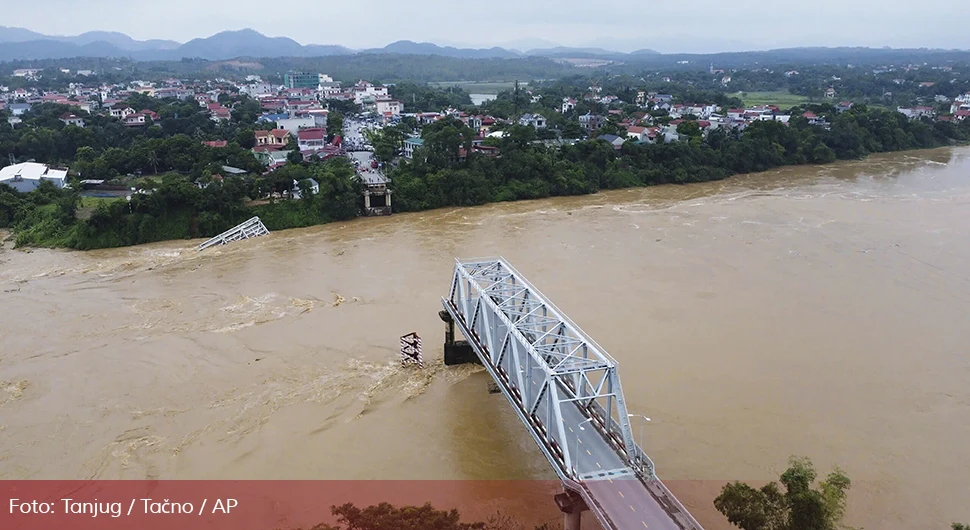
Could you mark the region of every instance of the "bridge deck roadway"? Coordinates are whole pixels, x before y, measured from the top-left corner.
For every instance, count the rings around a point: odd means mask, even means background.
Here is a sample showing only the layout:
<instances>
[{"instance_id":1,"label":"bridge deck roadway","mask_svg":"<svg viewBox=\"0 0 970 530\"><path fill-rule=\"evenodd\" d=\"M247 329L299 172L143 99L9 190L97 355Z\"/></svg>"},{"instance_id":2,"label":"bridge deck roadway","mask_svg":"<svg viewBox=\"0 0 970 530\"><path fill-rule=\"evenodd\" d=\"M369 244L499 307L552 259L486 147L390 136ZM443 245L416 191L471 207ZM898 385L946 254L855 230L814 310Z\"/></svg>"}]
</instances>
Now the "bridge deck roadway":
<instances>
[{"instance_id":1,"label":"bridge deck roadway","mask_svg":"<svg viewBox=\"0 0 970 530\"><path fill-rule=\"evenodd\" d=\"M563 408L567 437L572 437L570 448L578 455L576 466L580 476L586 477L591 474L612 471L626 474L601 478L588 477L580 482L617 529L626 530L645 528L652 530L683 530L680 526L650 492L648 488L633 472L598 430L592 426L593 422L573 403Z\"/></svg>"}]
</instances>

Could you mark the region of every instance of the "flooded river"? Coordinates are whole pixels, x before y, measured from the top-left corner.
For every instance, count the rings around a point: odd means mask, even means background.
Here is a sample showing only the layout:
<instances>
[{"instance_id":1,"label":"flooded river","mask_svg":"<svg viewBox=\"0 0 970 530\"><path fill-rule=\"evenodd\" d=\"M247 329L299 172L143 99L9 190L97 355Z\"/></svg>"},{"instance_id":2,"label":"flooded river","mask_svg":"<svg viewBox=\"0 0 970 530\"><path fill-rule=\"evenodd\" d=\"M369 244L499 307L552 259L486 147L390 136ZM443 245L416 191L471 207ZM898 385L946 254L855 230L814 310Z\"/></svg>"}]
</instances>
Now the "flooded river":
<instances>
[{"instance_id":1,"label":"flooded river","mask_svg":"<svg viewBox=\"0 0 970 530\"><path fill-rule=\"evenodd\" d=\"M853 480L848 523L873 528L947 528L952 520L970 521L970 149L942 150L876 156L862 162L785 169L701 185L671 186L377 218L285 232L198 253L194 241L88 252L0 250L0 478L550 479L551 469L502 396L488 394L481 368L441 366L440 297L446 294L455 259L503 255L619 361L629 411L653 417L642 442L663 476L708 528L724 528L710 503L723 481L776 479L791 454L810 456L824 473L839 464ZM398 367L399 335L419 332L430 364L423 372Z\"/></svg>"}]
</instances>

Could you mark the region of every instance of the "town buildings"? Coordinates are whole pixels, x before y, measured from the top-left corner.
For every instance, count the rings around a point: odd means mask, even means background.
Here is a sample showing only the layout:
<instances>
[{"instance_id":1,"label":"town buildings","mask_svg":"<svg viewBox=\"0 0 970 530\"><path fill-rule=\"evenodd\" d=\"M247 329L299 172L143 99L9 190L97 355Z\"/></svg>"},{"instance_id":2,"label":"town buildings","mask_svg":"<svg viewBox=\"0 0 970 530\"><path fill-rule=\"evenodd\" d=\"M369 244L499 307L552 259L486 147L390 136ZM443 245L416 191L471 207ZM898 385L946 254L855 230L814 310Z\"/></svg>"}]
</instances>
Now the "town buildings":
<instances>
[{"instance_id":1,"label":"town buildings","mask_svg":"<svg viewBox=\"0 0 970 530\"><path fill-rule=\"evenodd\" d=\"M309 88L314 89L320 84L319 74L315 74L303 72L291 72L284 75L284 86L290 89Z\"/></svg>"},{"instance_id":2,"label":"town buildings","mask_svg":"<svg viewBox=\"0 0 970 530\"><path fill-rule=\"evenodd\" d=\"M273 130L258 130L254 131L256 146L284 146L288 144L292 136L289 130L283 129L275 129Z\"/></svg>"},{"instance_id":3,"label":"town buildings","mask_svg":"<svg viewBox=\"0 0 970 530\"><path fill-rule=\"evenodd\" d=\"M45 164L30 162L26 162L0 168L0 184L5 184L20 192L31 192L38 188L42 181L48 181L58 188L65 188L68 170L51 168Z\"/></svg>"},{"instance_id":4,"label":"town buildings","mask_svg":"<svg viewBox=\"0 0 970 530\"><path fill-rule=\"evenodd\" d=\"M314 151L323 148L326 144L327 131L322 128L308 128L297 131L297 136L299 149L302 151Z\"/></svg>"},{"instance_id":5,"label":"town buildings","mask_svg":"<svg viewBox=\"0 0 970 530\"><path fill-rule=\"evenodd\" d=\"M63 113L59 118L61 122L65 123L65 125L71 125L83 128L85 126L84 119L72 113Z\"/></svg>"}]
</instances>

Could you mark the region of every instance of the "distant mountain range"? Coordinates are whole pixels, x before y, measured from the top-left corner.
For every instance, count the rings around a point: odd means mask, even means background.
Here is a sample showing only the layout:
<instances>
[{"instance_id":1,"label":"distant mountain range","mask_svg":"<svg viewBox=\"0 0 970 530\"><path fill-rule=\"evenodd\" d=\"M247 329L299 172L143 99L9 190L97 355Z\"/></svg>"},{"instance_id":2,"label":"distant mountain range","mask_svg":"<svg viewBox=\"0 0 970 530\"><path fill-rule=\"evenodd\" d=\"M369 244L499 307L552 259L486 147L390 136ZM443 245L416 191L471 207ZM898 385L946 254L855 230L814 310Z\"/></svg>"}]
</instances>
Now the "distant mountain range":
<instances>
[{"instance_id":1,"label":"distant mountain range","mask_svg":"<svg viewBox=\"0 0 970 530\"><path fill-rule=\"evenodd\" d=\"M122 33L95 31L75 36L50 36L22 28L0 26L0 61L53 59L75 57L129 57L136 60L179 60L185 58L198 58L210 60L226 60L241 57L312 57L369 53L384 53L418 55L435 55L460 58L502 58L545 57L596 58L621 59L628 54L597 48L548 47L523 51L498 47L484 49L460 48L423 42L398 41L381 48L355 50L336 45L304 45L285 37L267 37L252 29L221 32L206 38L194 39L184 44L166 40L138 41ZM632 54L657 54L650 50L640 50Z\"/></svg>"},{"instance_id":2,"label":"distant mountain range","mask_svg":"<svg viewBox=\"0 0 970 530\"><path fill-rule=\"evenodd\" d=\"M568 59L590 59L642 64L688 60L721 62L740 59L780 61L803 60L847 62L876 61L891 57L895 60L921 60L928 56L938 56L942 53L965 58L965 52L957 50L899 49L854 47L824 48L812 47L792 48L754 52L730 52L710 54L661 54L653 50L643 49L625 53L599 47L564 47L538 39L524 39L499 47L480 49L440 45L425 42L397 41L381 48L356 50L337 45L304 45L285 37L268 37L252 29L228 31L182 43L166 40L138 41L123 33L95 31L75 36L49 36L25 29L0 26L0 62L38 60L81 57L96 58L125 57L140 61L194 58L217 61L241 58L260 58L348 56L359 54L393 54L426 55L473 59L493 58L502 59L537 57ZM616 44L631 49L630 42L599 40L602 45ZM511 46L542 46L521 51Z\"/></svg>"}]
</instances>

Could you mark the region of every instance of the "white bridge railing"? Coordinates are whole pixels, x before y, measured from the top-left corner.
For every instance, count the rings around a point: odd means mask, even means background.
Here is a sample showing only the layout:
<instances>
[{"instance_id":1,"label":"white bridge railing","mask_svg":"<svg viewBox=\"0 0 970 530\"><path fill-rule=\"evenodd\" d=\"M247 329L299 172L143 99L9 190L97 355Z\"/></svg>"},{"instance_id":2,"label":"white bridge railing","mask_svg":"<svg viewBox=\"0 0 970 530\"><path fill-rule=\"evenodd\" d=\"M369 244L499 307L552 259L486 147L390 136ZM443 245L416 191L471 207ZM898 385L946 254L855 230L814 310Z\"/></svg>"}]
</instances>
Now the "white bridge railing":
<instances>
[{"instance_id":1,"label":"white bridge railing","mask_svg":"<svg viewBox=\"0 0 970 530\"><path fill-rule=\"evenodd\" d=\"M208 240L200 245L198 249L200 251L215 245L222 245L239 240L266 235L269 231L258 217L254 217L241 224Z\"/></svg>"}]
</instances>

